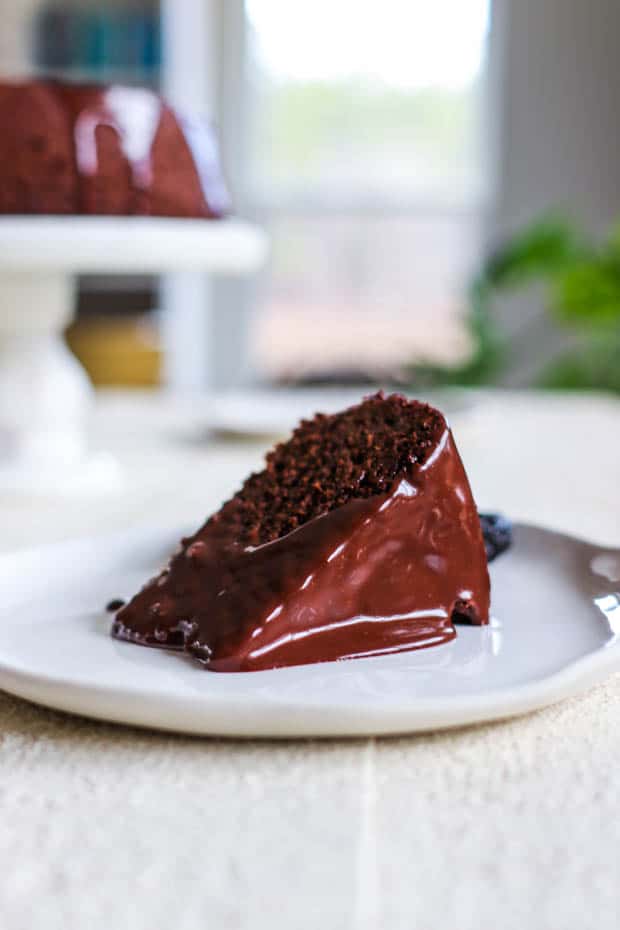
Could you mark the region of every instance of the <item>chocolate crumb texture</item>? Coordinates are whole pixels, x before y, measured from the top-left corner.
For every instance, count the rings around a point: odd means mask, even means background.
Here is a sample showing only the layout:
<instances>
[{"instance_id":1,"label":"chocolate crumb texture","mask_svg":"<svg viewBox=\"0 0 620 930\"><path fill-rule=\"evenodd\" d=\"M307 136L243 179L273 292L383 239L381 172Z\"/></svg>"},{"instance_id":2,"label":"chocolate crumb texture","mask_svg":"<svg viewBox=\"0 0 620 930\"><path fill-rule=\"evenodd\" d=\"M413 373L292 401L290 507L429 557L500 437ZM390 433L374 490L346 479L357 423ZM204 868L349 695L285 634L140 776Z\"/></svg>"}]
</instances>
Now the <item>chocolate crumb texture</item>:
<instances>
[{"instance_id":1,"label":"chocolate crumb texture","mask_svg":"<svg viewBox=\"0 0 620 930\"><path fill-rule=\"evenodd\" d=\"M241 489L211 520L227 522L241 546L260 545L277 539L316 517L339 507L353 499L362 499L387 493L397 476L410 472L413 466L423 463L446 428L446 422L441 413L428 405L396 394L385 396L380 392L357 405L334 415L317 414L312 420L302 421L289 440L278 445L267 455L265 470L250 475Z\"/></svg>"}]
</instances>

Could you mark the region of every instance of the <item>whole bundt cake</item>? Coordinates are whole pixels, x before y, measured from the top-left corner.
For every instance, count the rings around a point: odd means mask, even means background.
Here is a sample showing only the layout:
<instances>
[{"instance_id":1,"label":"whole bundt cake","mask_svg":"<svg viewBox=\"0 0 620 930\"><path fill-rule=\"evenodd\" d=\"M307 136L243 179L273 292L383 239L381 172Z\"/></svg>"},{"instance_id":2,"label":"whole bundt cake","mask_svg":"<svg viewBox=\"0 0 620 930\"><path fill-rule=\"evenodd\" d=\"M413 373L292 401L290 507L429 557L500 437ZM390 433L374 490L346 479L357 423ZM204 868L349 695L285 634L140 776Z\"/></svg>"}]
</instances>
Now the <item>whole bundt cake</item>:
<instances>
[{"instance_id":1,"label":"whole bundt cake","mask_svg":"<svg viewBox=\"0 0 620 930\"><path fill-rule=\"evenodd\" d=\"M158 94L145 88L72 84L36 80L18 83L0 82L0 214L22 214L139 215L202 218L220 217L227 209L227 197L219 167L214 133L207 123L184 117L168 106Z\"/></svg>"}]
</instances>

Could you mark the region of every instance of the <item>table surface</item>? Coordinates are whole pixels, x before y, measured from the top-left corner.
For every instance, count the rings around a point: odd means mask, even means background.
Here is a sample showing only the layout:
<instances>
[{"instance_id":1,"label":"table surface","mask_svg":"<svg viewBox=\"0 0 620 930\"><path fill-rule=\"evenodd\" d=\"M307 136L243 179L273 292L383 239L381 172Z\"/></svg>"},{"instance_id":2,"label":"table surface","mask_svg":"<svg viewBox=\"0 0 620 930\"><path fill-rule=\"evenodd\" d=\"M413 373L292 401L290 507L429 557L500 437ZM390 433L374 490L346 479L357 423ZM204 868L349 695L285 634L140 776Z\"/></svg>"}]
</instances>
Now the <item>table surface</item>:
<instances>
[{"instance_id":1,"label":"table surface","mask_svg":"<svg viewBox=\"0 0 620 930\"><path fill-rule=\"evenodd\" d=\"M375 740L258 742L185 738L96 723L47 711L0 693L0 925L3 930L193 930L197 928L381 928L541 930L605 930L620 927L620 899L616 862L620 839L620 675L580 697L513 721L443 733ZM620 401L602 397L491 393L455 407L451 422L479 504L615 546L620 545ZM261 444L207 439L201 428L209 401L108 393L100 397L92 422L93 445L116 453L125 477L119 490L100 497L78 493L61 498L0 495L1 550L145 523L195 522L219 504L262 459Z\"/></svg>"}]
</instances>

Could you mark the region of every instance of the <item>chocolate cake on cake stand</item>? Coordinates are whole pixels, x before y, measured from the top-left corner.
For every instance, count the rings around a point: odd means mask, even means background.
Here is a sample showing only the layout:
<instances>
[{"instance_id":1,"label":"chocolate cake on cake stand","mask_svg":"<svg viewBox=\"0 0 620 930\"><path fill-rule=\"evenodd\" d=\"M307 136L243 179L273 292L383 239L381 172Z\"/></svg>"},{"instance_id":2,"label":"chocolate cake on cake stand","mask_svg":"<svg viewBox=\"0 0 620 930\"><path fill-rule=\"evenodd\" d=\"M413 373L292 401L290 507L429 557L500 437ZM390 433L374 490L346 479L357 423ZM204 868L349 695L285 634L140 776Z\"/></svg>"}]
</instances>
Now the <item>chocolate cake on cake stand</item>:
<instances>
[{"instance_id":1,"label":"chocolate cake on cake stand","mask_svg":"<svg viewBox=\"0 0 620 930\"><path fill-rule=\"evenodd\" d=\"M86 373L64 343L63 332L74 315L74 277L81 273L144 273L197 272L212 275L245 275L257 270L266 258L267 239L259 229L238 219L210 220L132 217L60 216L0 216L0 491L14 489L51 491L66 488L103 488L119 481L111 456L91 455L87 447L87 428L93 393Z\"/></svg>"}]
</instances>

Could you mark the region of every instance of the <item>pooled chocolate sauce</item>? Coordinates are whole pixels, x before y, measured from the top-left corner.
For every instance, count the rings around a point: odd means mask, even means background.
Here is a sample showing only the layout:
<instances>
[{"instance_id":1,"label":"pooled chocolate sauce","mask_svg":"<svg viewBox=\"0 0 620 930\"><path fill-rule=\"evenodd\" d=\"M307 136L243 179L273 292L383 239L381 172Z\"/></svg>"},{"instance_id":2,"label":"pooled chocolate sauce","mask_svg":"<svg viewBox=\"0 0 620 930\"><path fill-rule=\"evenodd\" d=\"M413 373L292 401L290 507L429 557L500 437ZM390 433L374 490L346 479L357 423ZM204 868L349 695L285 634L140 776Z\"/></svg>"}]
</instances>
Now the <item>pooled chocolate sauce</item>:
<instances>
[{"instance_id":1,"label":"pooled chocolate sauce","mask_svg":"<svg viewBox=\"0 0 620 930\"><path fill-rule=\"evenodd\" d=\"M485 625L489 617L489 578L480 524L465 472L447 428L427 462L398 477L388 493L351 501L308 522L277 540L255 547L240 546L225 523L210 522L188 541L163 573L144 587L117 615L112 634L139 644L183 648L213 671L247 671L411 650L444 643L455 637L454 620Z\"/></svg>"}]
</instances>

